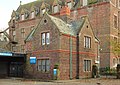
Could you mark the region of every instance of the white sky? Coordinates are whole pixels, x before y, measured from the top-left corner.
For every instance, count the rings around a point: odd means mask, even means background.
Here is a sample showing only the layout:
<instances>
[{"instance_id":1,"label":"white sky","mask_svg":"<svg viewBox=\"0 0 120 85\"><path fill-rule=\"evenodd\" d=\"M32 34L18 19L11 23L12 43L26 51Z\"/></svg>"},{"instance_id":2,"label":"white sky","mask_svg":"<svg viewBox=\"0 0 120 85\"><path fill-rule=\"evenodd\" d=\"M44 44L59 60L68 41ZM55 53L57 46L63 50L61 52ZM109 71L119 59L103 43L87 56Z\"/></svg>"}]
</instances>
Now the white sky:
<instances>
[{"instance_id":1,"label":"white sky","mask_svg":"<svg viewBox=\"0 0 120 85\"><path fill-rule=\"evenodd\" d=\"M8 27L8 23L11 17L12 11L17 9L19 7L20 3L20 1L22 1L22 4L25 4L36 0L2 0L0 2L0 30L6 29Z\"/></svg>"}]
</instances>

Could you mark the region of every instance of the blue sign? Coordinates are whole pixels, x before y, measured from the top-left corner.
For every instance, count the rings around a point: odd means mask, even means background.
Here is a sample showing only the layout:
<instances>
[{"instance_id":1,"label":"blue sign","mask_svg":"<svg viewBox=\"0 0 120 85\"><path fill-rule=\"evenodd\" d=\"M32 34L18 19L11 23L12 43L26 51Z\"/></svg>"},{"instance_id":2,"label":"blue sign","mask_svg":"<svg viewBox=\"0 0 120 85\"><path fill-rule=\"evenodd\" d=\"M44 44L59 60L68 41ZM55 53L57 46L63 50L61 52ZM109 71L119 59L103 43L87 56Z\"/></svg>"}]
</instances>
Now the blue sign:
<instances>
[{"instance_id":1,"label":"blue sign","mask_svg":"<svg viewBox=\"0 0 120 85\"><path fill-rule=\"evenodd\" d=\"M57 69L53 69L53 74L56 75L57 75Z\"/></svg>"},{"instance_id":2,"label":"blue sign","mask_svg":"<svg viewBox=\"0 0 120 85\"><path fill-rule=\"evenodd\" d=\"M30 64L36 64L36 57L30 57Z\"/></svg>"},{"instance_id":3,"label":"blue sign","mask_svg":"<svg viewBox=\"0 0 120 85\"><path fill-rule=\"evenodd\" d=\"M4 53L0 53L0 56L12 56L12 53L7 52L9 53L5 52L2 52Z\"/></svg>"}]
</instances>

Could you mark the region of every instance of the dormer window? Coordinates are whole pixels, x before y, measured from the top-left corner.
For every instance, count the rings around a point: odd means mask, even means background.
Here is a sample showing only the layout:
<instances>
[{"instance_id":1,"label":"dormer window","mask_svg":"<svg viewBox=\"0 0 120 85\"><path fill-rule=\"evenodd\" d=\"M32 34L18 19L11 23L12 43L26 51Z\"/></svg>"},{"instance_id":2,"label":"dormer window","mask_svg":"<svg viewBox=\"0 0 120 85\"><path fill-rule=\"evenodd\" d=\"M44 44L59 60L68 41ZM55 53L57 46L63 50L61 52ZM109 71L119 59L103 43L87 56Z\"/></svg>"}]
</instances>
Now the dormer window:
<instances>
[{"instance_id":1,"label":"dormer window","mask_svg":"<svg viewBox=\"0 0 120 85\"><path fill-rule=\"evenodd\" d=\"M16 20L19 20L19 15L16 15Z\"/></svg>"},{"instance_id":2,"label":"dormer window","mask_svg":"<svg viewBox=\"0 0 120 85\"><path fill-rule=\"evenodd\" d=\"M68 7L71 9L72 7L72 2L70 1L71 2L67 2Z\"/></svg>"},{"instance_id":3,"label":"dormer window","mask_svg":"<svg viewBox=\"0 0 120 85\"><path fill-rule=\"evenodd\" d=\"M25 19L26 19L30 16L29 15L26 11L25 15Z\"/></svg>"},{"instance_id":4,"label":"dormer window","mask_svg":"<svg viewBox=\"0 0 120 85\"><path fill-rule=\"evenodd\" d=\"M83 0L83 6L86 6L88 4L88 0Z\"/></svg>"},{"instance_id":5,"label":"dormer window","mask_svg":"<svg viewBox=\"0 0 120 85\"><path fill-rule=\"evenodd\" d=\"M24 20L25 18L23 13L21 16L21 20Z\"/></svg>"},{"instance_id":6,"label":"dormer window","mask_svg":"<svg viewBox=\"0 0 120 85\"><path fill-rule=\"evenodd\" d=\"M36 17L39 13L40 12L38 8L37 9L36 7L35 12Z\"/></svg>"},{"instance_id":7,"label":"dormer window","mask_svg":"<svg viewBox=\"0 0 120 85\"><path fill-rule=\"evenodd\" d=\"M43 16L46 10L45 8L43 9L42 10L42 14Z\"/></svg>"},{"instance_id":8,"label":"dormer window","mask_svg":"<svg viewBox=\"0 0 120 85\"><path fill-rule=\"evenodd\" d=\"M35 18L35 14L33 10L31 13L31 19Z\"/></svg>"},{"instance_id":9,"label":"dormer window","mask_svg":"<svg viewBox=\"0 0 120 85\"><path fill-rule=\"evenodd\" d=\"M54 6L53 7L53 12L56 13L59 11L58 8L58 6L56 5Z\"/></svg>"}]
</instances>

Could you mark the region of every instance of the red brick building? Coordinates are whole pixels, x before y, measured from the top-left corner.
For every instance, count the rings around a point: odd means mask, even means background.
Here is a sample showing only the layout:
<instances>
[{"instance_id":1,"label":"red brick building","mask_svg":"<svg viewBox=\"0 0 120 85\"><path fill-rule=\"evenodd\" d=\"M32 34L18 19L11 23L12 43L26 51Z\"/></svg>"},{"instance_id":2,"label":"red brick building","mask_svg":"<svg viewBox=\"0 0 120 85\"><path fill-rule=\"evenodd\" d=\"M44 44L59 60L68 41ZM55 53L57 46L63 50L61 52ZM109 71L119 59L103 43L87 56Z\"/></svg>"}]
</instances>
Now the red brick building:
<instances>
[{"instance_id":1,"label":"red brick building","mask_svg":"<svg viewBox=\"0 0 120 85\"><path fill-rule=\"evenodd\" d=\"M101 61L100 65L103 69L103 67L108 67L112 68L116 66L120 61L120 60L119 56L114 54L111 48L112 47L111 42L111 41L116 40L118 43L119 41L119 29L120 31L119 24L119 0L48 0L40 1L41 0L37 1L22 5L19 6L17 10L12 12L10 23L9 21L9 26L10 32L9 30L10 35L13 40L14 41L19 43L15 45L11 44L11 50L15 52L24 52L22 53L28 52L28 48L34 49L34 50L32 51L36 51L39 49L35 49L37 46L41 45L41 41L39 42L38 42L35 40L34 39L35 44L40 44L38 45L34 45L27 41L27 48L24 41L29 34L30 37L31 31L33 32L39 25L43 18L45 12L49 13L49 14L59 18L61 19L70 26L72 21L80 21L82 16L87 16L89 20L90 26L91 24L90 28L92 28L95 36L98 37L101 43L100 44L100 55L101 56L97 55L98 58L99 56ZM40 49L43 50L43 52L41 53L44 53L44 51L45 50L52 47L53 49L54 50L58 49L57 48L57 47L50 46L46 47ZM78 46L80 46L80 52L82 52L80 56L81 57L87 51L83 50L81 46L85 46L83 44ZM69 38L65 39L64 38L61 40L67 40L62 42L67 42ZM69 11L67 7L63 7L61 6L66 5L68 6L70 10ZM62 45L65 50L67 45ZM78 71L76 68L77 73L82 73L82 71ZM51 55L49 54L45 54L41 54L41 56L47 55ZM95 50L94 51L90 50L90 53L91 51L94 55ZM97 52L97 48L93 48L96 49L96 53L95 54L97 53L99 54L99 52ZM59 42L58 43L59 40L58 39L56 43L58 44ZM48 35L49 37L49 34L45 34L43 35ZM81 65L77 65L81 67L83 66ZM83 33L88 31L87 30L83 32ZM41 34L39 33L34 33L37 34ZM60 51L61 54L61 50L57 50ZM76 75L78 74L74 74L72 75ZM58 36L57 34L54 35ZM73 48L76 49L77 51L77 48ZM54 28L54 27L55 26L51 27ZM46 30L48 28L47 26ZM56 55L58 55L57 52ZM85 75L86 74L82 75L85 76ZM67 78L69 77L67 76L66 76ZM81 38L80 41L81 43ZM79 52L78 55L80 54Z\"/></svg>"},{"instance_id":2,"label":"red brick building","mask_svg":"<svg viewBox=\"0 0 120 85\"><path fill-rule=\"evenodd\" d=\"M51 79L53 79L53 70L55 65L58 64L59 72L58 80L59 79L74 79L77 77L83 78L86 77L91 77L92 75L92 66L95 65L95 60L98 61L97 54L97 49L96 49L98 45L98 40L96 39L91 27L91 26L87 17L83 17L79 20L75 21L73 21L69 24L67 24L63 21L60 19L47 14L46 13L38 25L30 34L25 41L26 43L27 51L32 53L30 54L32 55L28 55L28 57L36 56L37 58L37 63L31 68L35 68L33 73L31 73L32 76L36 78Z\"/></svg>"}]
</instances>

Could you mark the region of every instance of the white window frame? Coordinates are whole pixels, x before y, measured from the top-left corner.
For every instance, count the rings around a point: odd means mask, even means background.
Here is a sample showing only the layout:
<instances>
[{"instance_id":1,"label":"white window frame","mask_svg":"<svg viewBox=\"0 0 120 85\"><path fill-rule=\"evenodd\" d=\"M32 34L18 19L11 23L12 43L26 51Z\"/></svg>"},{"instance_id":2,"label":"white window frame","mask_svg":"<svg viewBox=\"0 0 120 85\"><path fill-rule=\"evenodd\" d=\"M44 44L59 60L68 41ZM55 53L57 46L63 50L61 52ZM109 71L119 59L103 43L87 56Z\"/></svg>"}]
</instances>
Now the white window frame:
<instances>
[{"instance_id":1,"label":"white window frame","mask_svg":"<svg viewBox=\"0 0 120 85\"><path fill-rule=\"evenodd\" d=\"M42 14L43 16L46 10L44 7L42 10Z\"/></svg>"},{"instance_id":2,"label":"white window frame","mask_svg":"<svg viewBox=\"0 0 120 85\"><path fill-rule=\"evenodd\" d=\"M55 13L59 12L58 5L54 5L53 8L53 12Z\"/></svg>"},{"instance_id":3,"label":"white window frame","mask_svg":"<svg viewBox=\"0 0 120 85\"><path fill-rule=\"evenodd\" d=\"M83 62L83 65L84 69L83 67L84 71L85 72L90 72L92 67L92 61L90 60L85 59Z\"/></svg>"},{"instance_id":4,"label":"white window frame","mask_svg":"<svg viewBox=\"0 0 120 85\"><path fill-rule=\"evenodd\" d=\"M38 70L38 71L45 72L49 72L50 70L50 60L48 59L39 59L38 62L38 66L37 64Z\"/></svg>"},{"instance_id":5,"label":"white window frame","mask_svg":"<svg viewBox=\"0 0 120 85\"><path fill-rule=\"evenodd\" d=\"M70 10L72 7L72 2L70 1L71 2L67 2L67 4Z\"/></svg>"},{"instance_id":6,"label":"white window frame","mask_svg":"<svg viewBox=\"0 0 120 85\"><path fill-rule=\"evenodd\" d=\"M46 34L46 44L50 44L50 33L48 31Z\"/></svg>"},{"instance_id":7,"label":"white window frame","mask_svg":"<svg viewBox=\"0 0 120 85\"><path fill-rule=\"evenodd\" d=\"M25 15L23 13L21 16L21 20L25 20Z\"/></svg>"},{"instance_id":8,"label":"white window frame","mask_svg":"<svg viewBox=\"0 0 120 85\"><path fill-rule=\"evenodd\" d=\"M42 33L42 45L45 45L45 33Z\"/></svg>"},{"instance_id":9,"label":"white window frame","mask_svg":"<svg viewBox=\"0 0 120 85\"><path fill-rule=\"evenodd\" d=\"M83 6L84 6L88 5L88 0L83 0Z\"/></svg>"},{"instance_id":10,"label":"white window frame","mask_svg":"<svg viewBox=\"0 0 120 85\"><path fill-rule=\"evenodd\" d=\"M31 13L31 19L35 18L35 12L33 10Z\"/></svg>"},{"instance_id":11,"label":"white window frame","mask_svg":"<svg viewBox=\"0 0 120 85\"><path fill-rule=\"evenodd\" d=\"M91 48L91 37L85 36L84 37L84 48Z\"/></svg>"},{"instance_id":12,"label":"white window frame","mask_svg":"<svg viewBox=\"0 0 120 85\"><path fill-rule=\"evenodd\" d=\"M41 34L41 41L42 45L46 45L50 44L50 33L49 32L45 32Z\"/></svg>"}]
</instances>

